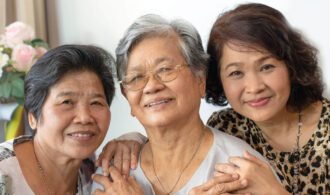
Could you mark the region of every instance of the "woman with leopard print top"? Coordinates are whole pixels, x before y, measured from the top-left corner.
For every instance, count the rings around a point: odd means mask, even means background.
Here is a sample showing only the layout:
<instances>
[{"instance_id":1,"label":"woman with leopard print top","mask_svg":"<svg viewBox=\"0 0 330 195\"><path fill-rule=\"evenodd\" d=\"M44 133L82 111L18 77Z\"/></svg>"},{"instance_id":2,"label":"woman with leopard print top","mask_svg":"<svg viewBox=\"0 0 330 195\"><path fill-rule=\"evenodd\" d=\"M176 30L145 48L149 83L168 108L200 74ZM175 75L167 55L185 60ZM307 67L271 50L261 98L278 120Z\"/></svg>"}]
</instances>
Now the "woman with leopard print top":
<instances>
[{"instance_id":1,"label":"woman with leopard print top","mask_svg":"<svg viewBox=\"0 0 330 195\"><path fill-rule=\"evenodd\" d=\"M224 13L217 19L212 28L208 44L207 50L211 57L208 73L206 100L216 105L224 106L229 103L232 108L214 113L208 121L209 125L240 138L244 140L265 157L276 171L283 185L287 191L296 194L329 194L329 169L330 143L329 138L330 114L330 102L322 96L323 86L317 60L317 50L312 46L295 30L288 23L283 15L277 10L265 5L253 4L243 4L232 10ZM224 173L237 173L251 181L252 185L243 192L257 192L261 189L253 187L254 181L263 176L263 166L258 162L244 159L234 160L229 164L221 164L216 167L217 171ZM270 186L263 182L264 188Z\"/></svg>"}]
</instances>

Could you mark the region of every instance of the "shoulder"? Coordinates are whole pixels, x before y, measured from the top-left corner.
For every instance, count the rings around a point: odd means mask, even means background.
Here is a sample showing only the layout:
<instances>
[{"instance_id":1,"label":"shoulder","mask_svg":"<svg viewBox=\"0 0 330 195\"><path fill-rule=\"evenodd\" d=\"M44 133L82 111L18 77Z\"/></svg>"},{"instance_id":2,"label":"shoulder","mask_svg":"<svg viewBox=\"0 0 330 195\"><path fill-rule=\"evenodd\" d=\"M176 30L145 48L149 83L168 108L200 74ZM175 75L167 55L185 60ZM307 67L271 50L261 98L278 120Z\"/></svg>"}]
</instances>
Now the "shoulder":
<instances>
[{"instance_id":1,"label":"shoulder","mask_svg":"<svg viewBox=\"0 0 330 195\"><path fill-rule=\"evenodd\" d=\"M223 148L224 151L230 155L228 156L242 156L244 152L244 151L248 151L256 156L261 159L264 160L264 157L263 157L247 143L244 141L234 136L228 134L224 132L219 131L213 128L210 129L212 130L214 137L214 141L217 146L218 147Z\"/></svg>"},{"instance_id":2,"label":"shoulder","mask_svg":"<svg viewBox=\"0 0 330 195\"><path fill-rule=\"evenodd\" d=\"M214 112L209 119L207 123L209 126L234 136L242 139L248 141L249 138L246 133L248 131L254 126L254 123L252 122L247 118L234 111L232 108L227 108L216 112Z\"/></svg>"},{"instance_id":3,"label":"shoulder","mask_svg":"<svg viewBox=\"0 0 330 195\"><path fill-rule=\"evenodd\" d=\"M330 115L330 101L328 99L324 98L322 101L322 107L321 116L320 120L324 121L328 126L330 123L330 119L329 121Z\"/></svg>"},{"instance_id":4,"label":"shoulder","mask_svg":"<svg viewBox=\"0 0 330 195\"><path fill-rule=\"evenodd\" d=\"M11 157L14 157L15 155L14 151L13 150L13 140L9 140L9 141L4 142L0 144L0 162Z\"/></svg>"},{"instance_id":5,"label":"shoulder","mask_svg":"<svg viewBox=\"0 0 330 195\"><path fill-rule=\"evenodd\" d=\"M220 127L226 127L232 125L243 125L248 119L245 117L236 112L231 108L227 108L213 113L212 114L210 117L207 122L209 126L211 126L215 128Z\"/></svg>"}]
</instances>

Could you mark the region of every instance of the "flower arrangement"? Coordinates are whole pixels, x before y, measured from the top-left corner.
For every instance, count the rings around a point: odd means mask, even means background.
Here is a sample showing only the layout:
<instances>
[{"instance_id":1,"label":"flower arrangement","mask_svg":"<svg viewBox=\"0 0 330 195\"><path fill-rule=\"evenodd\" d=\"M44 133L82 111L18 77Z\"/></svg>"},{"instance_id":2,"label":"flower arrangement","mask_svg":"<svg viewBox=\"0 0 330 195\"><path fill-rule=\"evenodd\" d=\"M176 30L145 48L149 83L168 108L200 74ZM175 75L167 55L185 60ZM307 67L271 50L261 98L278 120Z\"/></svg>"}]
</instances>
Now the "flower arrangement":
<instances>
[{"instance_id":1,"label":"flower arrangement","mask_svg":"<svg viewBox=\"0 0 330 195\"><path fill-rule=\"evenodd\" d=\"M0 35L0 103L16 102L21 105L23 104L24 100L24 78L26 74L30 69L33 64L47 51L48 47L47 43L41 39L35 37L35 33L33 29L29 26L24 23L20 22L14 22L6 27L3 34Z\"/></svg>"}]
</instances>

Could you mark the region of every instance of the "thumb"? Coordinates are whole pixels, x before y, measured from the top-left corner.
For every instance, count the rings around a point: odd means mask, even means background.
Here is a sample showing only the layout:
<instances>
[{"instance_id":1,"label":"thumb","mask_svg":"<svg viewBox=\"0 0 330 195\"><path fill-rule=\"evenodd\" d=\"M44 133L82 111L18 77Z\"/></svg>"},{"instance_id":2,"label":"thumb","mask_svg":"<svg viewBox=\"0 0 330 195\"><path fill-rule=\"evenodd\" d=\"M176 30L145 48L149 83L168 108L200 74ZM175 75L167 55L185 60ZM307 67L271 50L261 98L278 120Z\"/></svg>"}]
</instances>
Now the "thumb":
<instances>
[{"instance_id":1,"label":"thumb","mask_svg":"<svg viewBox=\"0 0 330 195\"><path fill-rule=\"evenodd\" d=\"M246 150L245 149L243 156L247 159L261 166L265 164L264 163L261 159L257 158L257 157Z\"/></svg>"}]
</instances>

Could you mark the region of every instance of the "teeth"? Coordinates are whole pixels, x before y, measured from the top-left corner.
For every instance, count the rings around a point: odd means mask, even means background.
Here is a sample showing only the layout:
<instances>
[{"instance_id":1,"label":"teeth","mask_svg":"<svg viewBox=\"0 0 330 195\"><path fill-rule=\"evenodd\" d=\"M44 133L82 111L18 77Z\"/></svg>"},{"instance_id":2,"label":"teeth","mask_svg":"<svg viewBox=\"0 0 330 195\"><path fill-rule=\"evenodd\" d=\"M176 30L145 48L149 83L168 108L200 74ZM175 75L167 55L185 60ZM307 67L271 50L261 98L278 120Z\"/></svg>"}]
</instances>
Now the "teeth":
<instances>
[{"instance_id":1,"label":"teeth","mask_svg":"<svg viewBox=\"0 0 330 195\"><path fill-rule=\"evenodd\" d=\"M157 105L169 102L171 100L167 99L164 99L166 100L163 100L156 102L151 103L147 105L147 107L151 107Z\"/></svg>"},{"instance_id":2,"label":"teeth","mask_svg":"<svg viewBox=\"0 0 330 195\"><path fill-rule=\"evenodd\" d=\"M83 138L84 136L84 138L92 136L92 134L90 133L74 133L70 135L74 137L79 137Z\"/></svg>"}]
</instances>

